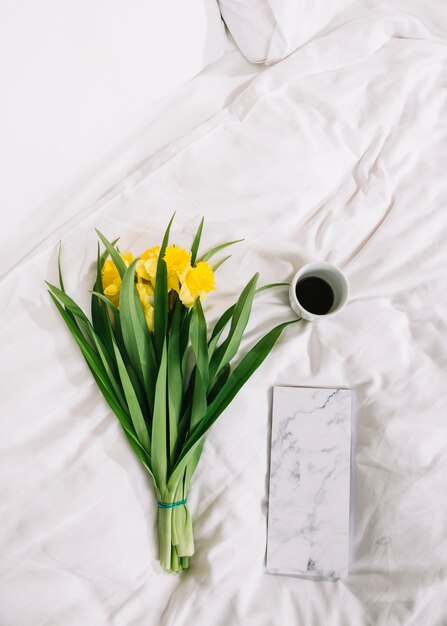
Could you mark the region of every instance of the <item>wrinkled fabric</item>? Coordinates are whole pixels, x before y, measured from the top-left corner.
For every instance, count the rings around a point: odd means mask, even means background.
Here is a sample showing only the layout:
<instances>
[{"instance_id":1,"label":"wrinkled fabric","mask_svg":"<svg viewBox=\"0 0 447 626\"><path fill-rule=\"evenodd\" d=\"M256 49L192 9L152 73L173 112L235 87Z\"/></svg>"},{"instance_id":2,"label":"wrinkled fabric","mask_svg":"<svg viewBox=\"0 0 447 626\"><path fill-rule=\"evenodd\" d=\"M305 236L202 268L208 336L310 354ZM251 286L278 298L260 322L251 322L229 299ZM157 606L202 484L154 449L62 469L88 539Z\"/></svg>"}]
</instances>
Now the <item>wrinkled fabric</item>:
<instances>
[{"instance_id":1,"label":"wrinkled fabric","mask_svg":"<svg viewBox=\"0 0 447 626\"><path fill-rule=\"evenodd\" d=\"M6 276L0 286L1 397L0 516L0 622L9 626L98 625L167 626L373 625L440 626L447 623L446 456L447 344L447 242L446 41L415 17L383 10L346 22L325 38L318 38L256 78L229 107L146 162L104 198L72 219ZM189 496L197 549L190 571L178 576L164 574L157 561L156 504L151 482L135 457L44 289L43 279L57 282L57 239L62 238L62 263L67 291L88 309L96 249L95 226L110 238L121 235L121 247L137 254L159 241L172 210L177 210L173 228L177 245L189 246L200 217L205 214L204 247L245 236L216 275L216 290L208 297L204 311L210 323L230 304L256 270L264 283L290 280L302 263L326 259L343 267L351 284L351 300L341 316L315 324L301 322L287 329L270 356L221 417L208 436ZM271 396L272 385L347 386L355 396L352 467L350 575L336 584L265 574L266 522ZM292 318L285 288L257 295L243 350L278 321Z\"/></svg>"},{"instance_id":2,"label":"wrinkled fabric","mask_svg":"<svg viewBox=\"0 0 447 626\"><path fill-rule=\"evenodd\" d=\"M88 185L90 172L95 169L99 177L111 151L119 151L129 137L137 138L148 123L149 113L160 100L178 90L206 67L221 57L227 45L225 30L216 0L172 0L168 3L164 0L122 0L62 2L58 0L5 0L0 3L0 169L2 173L2 206L4 210L0 242L4 241L5 233L28 221L34 213L46 211L55 203L64 204Z\"/></svg>"}]
</instances>

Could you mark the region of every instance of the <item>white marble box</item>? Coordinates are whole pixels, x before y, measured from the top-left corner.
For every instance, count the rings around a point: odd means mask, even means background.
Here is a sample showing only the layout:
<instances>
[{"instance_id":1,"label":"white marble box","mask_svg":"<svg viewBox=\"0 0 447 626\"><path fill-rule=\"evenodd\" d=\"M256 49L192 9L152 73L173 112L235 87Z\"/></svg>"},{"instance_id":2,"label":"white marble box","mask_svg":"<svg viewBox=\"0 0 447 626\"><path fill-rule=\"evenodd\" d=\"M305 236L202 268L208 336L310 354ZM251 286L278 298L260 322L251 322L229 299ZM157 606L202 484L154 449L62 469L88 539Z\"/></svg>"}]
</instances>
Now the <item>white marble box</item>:
<instances>
[{"instance_id":1,"label":"white marble box","mask_svg":"<svg viewBox=\"0 0 447 626\"><path fill-rule=\"evenodd\" d=\"M336 579L348 575L351 424L351 392L346 389L283 387L278 387L274 389L271 448L267 557L267 572L319 578Z\"/></svg>"}]
</instances>

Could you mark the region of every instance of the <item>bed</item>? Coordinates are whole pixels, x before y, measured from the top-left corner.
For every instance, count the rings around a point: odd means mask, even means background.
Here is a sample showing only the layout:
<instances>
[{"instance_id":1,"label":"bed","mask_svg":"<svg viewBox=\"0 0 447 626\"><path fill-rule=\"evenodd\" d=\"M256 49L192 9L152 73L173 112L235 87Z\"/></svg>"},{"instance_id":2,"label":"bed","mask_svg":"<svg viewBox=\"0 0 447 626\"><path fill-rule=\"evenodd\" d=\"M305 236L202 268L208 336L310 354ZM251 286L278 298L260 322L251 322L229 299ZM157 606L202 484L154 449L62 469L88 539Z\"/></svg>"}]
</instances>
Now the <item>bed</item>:
<instances>
[{"instance_id":1,"label":"bed","mask_svg":"<svg viewBox=\"0 0 447 626\"><path fill-rule=\"evenodd\" d=\"M2 249L1 312L1 473L0 623L5 625L228 626L328 625L333 626L442 626L447 623L446 386L447 151L446 98L447 17L442 2L355 2L343 7L280 60L259 52L256 66L245 60L231 39L202 73L148 108L144 124L92 166L89 182L65 201L23 214L22 228L10 227ZM147 476L139 465L48 298L43 280L57 281L57 242L62 240L62 262L67 290L87 308L96 246L95 226L111 238L120 234L124 246L137 250L162 237L163 227L174 209L176 241L189 244L202 214L209 245L245 236L245 242L219 271L218 288L206 308L207 319L215 320L256 269L264 282L288 281L306 261L330 260L344 269L351 284L351 300L341 316L316 325L302 323L287 329L272 354L229 407L209 435L191 493L190 506L195 522L197 553L191 570L179 577L163 574L156 559L156 504ZM270 575L265 572L266 522L272 385L347 386L355 396L351 507L351 549L349 577L336 583ZM291 316L285 291L259 295L245 345L251 345L258 333ZM224 17L230 3L221 3Z\"/></svg>"}]
</instances>

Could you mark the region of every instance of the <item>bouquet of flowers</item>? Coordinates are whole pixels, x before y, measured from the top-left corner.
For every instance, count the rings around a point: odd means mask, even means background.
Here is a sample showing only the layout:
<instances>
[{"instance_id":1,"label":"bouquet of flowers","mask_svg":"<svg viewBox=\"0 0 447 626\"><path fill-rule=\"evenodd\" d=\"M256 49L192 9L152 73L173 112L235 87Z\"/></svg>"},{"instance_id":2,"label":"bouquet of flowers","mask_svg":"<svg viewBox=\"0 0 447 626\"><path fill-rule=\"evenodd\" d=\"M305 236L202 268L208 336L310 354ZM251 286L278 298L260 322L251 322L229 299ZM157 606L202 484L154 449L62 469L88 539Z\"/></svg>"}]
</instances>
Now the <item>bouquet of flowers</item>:
<instances>
[{"instance_id":1,"label":"bouquet of flowers","mask_svg":"<svg viewBox=\"0 0 447 626\"><path fill-rule=\"evenodd\" d=\"M192 523L187 504L190 481L201 456L205 434L269 353L285 327L295 320L279 324L258 341L232 370L231 363L238 351L251 311L254 296L258 291L285 284L277 283L257 289L258 274L254 275L242 291L237 301L224 312L209 332L202 306L208 294L215 289L214 272L229 256L211 266L209 260L219 251L236 242L223 243L198 257L203 225L203 218L189 251L168 243L172 217L161 245L150 248L136 258L129 252L122 252L97 230L106 251L101 254L99 243L91 306L91 321L65 290L59 257L59 288L48 283L49 294L77 344L102 394L119 421L132 448L153 480L158 506L159 559L165 570L179 572L187 568L194 549Z\"/></svg>"}]
</instances>

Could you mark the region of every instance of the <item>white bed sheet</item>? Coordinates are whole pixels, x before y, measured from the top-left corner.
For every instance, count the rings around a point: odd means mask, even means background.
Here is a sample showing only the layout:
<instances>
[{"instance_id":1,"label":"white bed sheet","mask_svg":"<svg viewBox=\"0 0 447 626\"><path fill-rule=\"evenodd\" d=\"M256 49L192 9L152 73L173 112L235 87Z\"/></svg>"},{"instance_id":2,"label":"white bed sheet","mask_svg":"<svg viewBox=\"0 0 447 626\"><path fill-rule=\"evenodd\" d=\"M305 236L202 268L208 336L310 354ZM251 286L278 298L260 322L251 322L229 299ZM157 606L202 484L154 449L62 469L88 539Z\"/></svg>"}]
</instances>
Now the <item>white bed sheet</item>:
<instances>
[{"instance_id":1,"label":"white bed sheet","mask_svg":"<svg viewBox=\"0 0 447 626\"><path fill-rule=\"evenodd\" d=\"M57 199L61 205L67 193L82 186L89 171L102 163L106 150L138 132L153 104L174 92L222 55L226 47L227 37L216 0L170 0L169 4L162 0L136 0L78 1L74 3L57 0L4 0L0 5L0 168L2 175L2 229L33 218L33 214Z\"/></svg>"},{"instance_id":2,"label":"white bed sheet","mask_svg":"<svg viewBox=\"0 0 447 626\"><path fill-rule=\"evenodd\" d=\"M146 106L134 120L132 134L126 133L121 129L117 129L115 136L111 136L106 147L82 169L82 176L77 169L72 175L67 174L58 186L49 186L45 192L45 200L38 208L21 206L7 195L3 198L0 214L2 227L0 233L0 277L54 234L58 238L59 228L91 207L95 202L129 174L137 169L141 163L221 110L234 99L238 92L257 75L262 72L264 68L250 64L241 54L229 35L226 49L223 55L175 92L159 101ZM43 164L37 162L35 168L38 173ZM7 153L9 148L3 143L2 152ZM26 187L26 171L22 182Z\"/></svg>"},{"instance_id":3,"label":"white bed sheet","mask_svg":"<svg viewBox=\"0 0 447 626\"><path fill-rule=\"evenodd\" d=\"M341 316L317 325L303 324L287 330L274 352L230 406L209 435L190 496L198 550L190 571L179 577L162 573L156 559L156 506L151 485L95 387L69 335L50 304L41 280L55 281L57 251L52 237L4 278L0 287L2 309L0 321L2 402L0 476L1 507L0 622L9 626L77 626L86 624L128 626L265 626L300 625L443 626L447 623L446 394L447 141L446 130L447 30L441 2L419 3L419 17L385 4L373 10L368 4L323 38L318 38L254 80L229 107L151 158L105 197L58 230L63 242L63 265L67 289L87 306L95 251L94 225L137 252L159 238L169 214L176 208L175 240L188 244L200 215L206 215L205 243L243 236L247 239L219 271L218 288L207 303L207 317L213 320L257 269L264 282L289 279L300 264L315 259L333 260L345 269L351 284L352 300ZM353 470L352 552L349 578L338 583L309 581L265 574L268 449L271 388L274 384L352 387L357 402ZM245 345L278 320L291 317L285 293L260 295ZM428 26L436 16L437 34Z\"/></svg>"}]
</instances>

